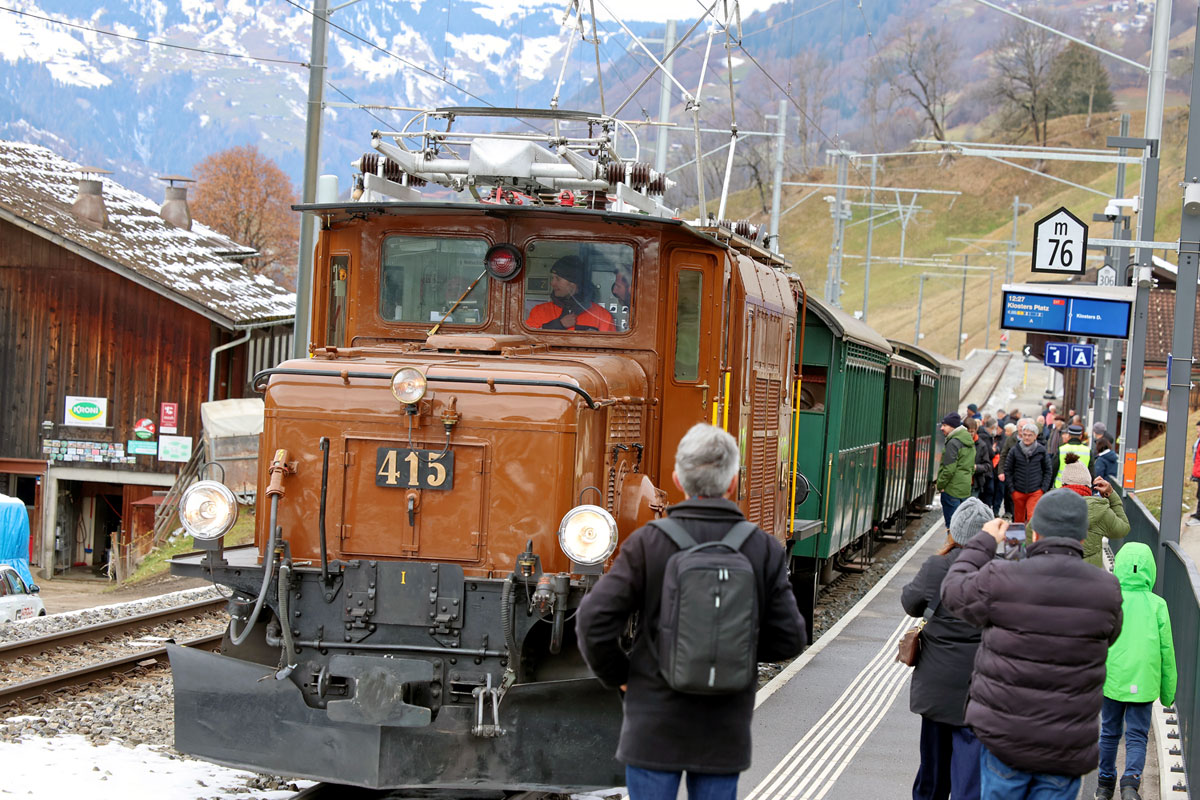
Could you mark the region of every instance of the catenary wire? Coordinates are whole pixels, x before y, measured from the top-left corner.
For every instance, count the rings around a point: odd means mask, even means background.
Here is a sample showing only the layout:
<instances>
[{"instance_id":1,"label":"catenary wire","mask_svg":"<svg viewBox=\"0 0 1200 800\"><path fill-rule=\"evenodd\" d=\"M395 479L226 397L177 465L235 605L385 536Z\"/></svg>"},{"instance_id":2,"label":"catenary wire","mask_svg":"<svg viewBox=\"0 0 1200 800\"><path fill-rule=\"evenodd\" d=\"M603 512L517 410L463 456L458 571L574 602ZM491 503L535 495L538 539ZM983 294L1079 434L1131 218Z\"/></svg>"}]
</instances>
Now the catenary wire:
<instances>
[{"instance_id":1,"label":"catenary wire","mask_svg":"<svg viewBox=\"0 0 1200 800\"><path fill-rule=\"evenodd\" d=\"M307 67L309 62L286 59L256 56L229 52L217 51L186 45L149 39L91 27L54 18L6 7L0 6L0 11L31 18L54 24L98 34L152 45L184 50L204 54L232 58Z\"/></svg>"},{"instance_id":2,"label":"catenary wire","mask_svg":"<svg viewBox=\"0 0 1200 800\"><path fill-rule=\"evenodd\" d=\"M327 13L325 20L328 27L338 31L422 73L455 89L469 97L488 107L495 108L494 104L489 102L465 88L442 76L438 75L430 70L394 53L389 50L330 20ZM304 7L293 0L283 0L288 4L301 11L315 18L316 14L310 9ZM524 119L516 119L519 123L531 129L546 134L545 130Z\"/></svg>"},{"instance_id":3,"label":"catenary wire","mask_svg":"<svg viewBox=\"0 0 1200 800\"><path fill-rule=\"evenodd\" d=\"M349 102L358 107L358 110L363 111L382 124L385 128L392 124L373 113L370 109L363 107L353 98L330 81L326 80L326 85L343 97Z\"/></svg>"},{"instance_id":4,"label":"catenary wire","mask_svg":"<svg viewBox=\"0 0 1200 800\"><path fill-rule=\"evenodd\" d=\"M816 130L818 134L834 148L840 149L840 145L824 131L817 122L798 102L791 94L750 52L740 40L733 39L737 46L751 63L774 85L809 124ZM850 158L849 165L860 178L866 181L866 176L854 160ZM726 26L714 16L715 23L723 29L727 30ZM701 7L707 9L700 0L695 0Z\"/></svg>"},{"instance_id":5,"label":"catenary wire","mask_svg":"<svg viewBox=\"0 0 1200 800\"><path fill-rule=\"evenodd\" d=\"M771 30L793 20L800 18L824 8L835 3L842 2L842 0L826 0L826 1L810 8L777 21L766 26L755 30L743 33L743 39Z\"/></svg>"},{"instance_id":6,"label":"catenary wire","mask_svg":"<svg viewBox=\"0 0 1200 800\"><path fill-rule=\"evenodd\" d=\"M432 71L398 55L379 45L330 20L327 14L325 21L328 26L390 57L411 68L448 85L473 99L490 107L495 106L476 94L446 78L438 75ZM314 17L316 13L292 0L283 0L288 4L301 11Z\"/></svg>"}]
</instances>

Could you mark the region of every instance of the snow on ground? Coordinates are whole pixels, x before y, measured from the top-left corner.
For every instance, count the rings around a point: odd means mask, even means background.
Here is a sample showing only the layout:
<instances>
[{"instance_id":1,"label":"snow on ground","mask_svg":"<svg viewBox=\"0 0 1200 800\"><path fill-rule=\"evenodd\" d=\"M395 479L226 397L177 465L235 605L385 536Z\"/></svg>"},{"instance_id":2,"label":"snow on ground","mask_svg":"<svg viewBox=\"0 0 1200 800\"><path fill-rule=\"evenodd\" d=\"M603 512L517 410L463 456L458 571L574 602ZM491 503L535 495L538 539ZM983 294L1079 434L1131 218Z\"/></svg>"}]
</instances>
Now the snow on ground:
<instances>
[{"instance_id":1,"label":"snow on ground","mask_svg":"<svg viewBox=\"0 0 1200 800\"><path fill-rule=\"evenodd\" d=\"M116 743L94 746L81 736L67 734L51 737L28 737L17 743L0 742L0 796L51 798L87 798L91 800L127 800L131 797L177 800L285 800L313 782L299 781L279 789L260 789L260 778L252 773L180 757L161 748L142 745L131 747ZM575 795L576 800L602 800L625 796L621 789Z\"/></svg>"},{"instance_id":2,"label":"snow on ground","mask_svg":"<svg viewBox=\"0 0 1200 800\"><path fill-rule=\"evenodd\" d=\"M143 745L129 747L111 742L102 746L93 746L79 735L61 735L49 738L29 737L18 743L0 743L0 794L44 798L87 798L91 800L127 800L131 797L164 798L177 800L284 800L312 783L297 781L294 788L286 786L279 790L261 790L254 786L257 775L176 756L161 749Z\"/></svg>"}]
</instances>

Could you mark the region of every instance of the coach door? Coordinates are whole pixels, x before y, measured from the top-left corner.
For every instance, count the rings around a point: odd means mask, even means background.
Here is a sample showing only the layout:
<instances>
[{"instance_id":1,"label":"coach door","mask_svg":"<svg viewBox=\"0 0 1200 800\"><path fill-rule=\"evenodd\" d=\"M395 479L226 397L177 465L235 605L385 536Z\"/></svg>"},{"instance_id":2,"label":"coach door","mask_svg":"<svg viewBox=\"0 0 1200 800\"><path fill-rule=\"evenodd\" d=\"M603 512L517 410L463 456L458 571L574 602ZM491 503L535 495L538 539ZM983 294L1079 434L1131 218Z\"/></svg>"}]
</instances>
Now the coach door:
<instances>
[{"instance_id":1,"label":"coach door","mask_svg":"<svg viewBox=\"0 0 1200 800\"><path fill-rule=\"evenodd\" d=\"M723 294L724 275L714 254L677 248L669 254L669 281L667 317L675 323L666 326L665 369L663 384L661 470L660 487L668 490L671 503L684 499L669 479L678 442L690 427L698 422L721 423L719 402L722 390L719 360L721 335L717 310Z\"/></svg>"}]
</instances>

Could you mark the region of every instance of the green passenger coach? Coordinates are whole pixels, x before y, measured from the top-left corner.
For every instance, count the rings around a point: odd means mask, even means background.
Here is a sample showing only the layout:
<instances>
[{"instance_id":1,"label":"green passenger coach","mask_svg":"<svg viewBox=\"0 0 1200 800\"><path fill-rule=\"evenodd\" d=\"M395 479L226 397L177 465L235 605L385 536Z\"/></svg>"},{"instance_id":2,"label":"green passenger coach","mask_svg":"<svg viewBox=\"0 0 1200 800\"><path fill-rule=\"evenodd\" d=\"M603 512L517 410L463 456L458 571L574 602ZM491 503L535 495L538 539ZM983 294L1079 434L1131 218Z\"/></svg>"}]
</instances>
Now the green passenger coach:
<instances>
[{"instance_id":1,"label":"green passenger coach","mask_svg":"<svg viewBox=\"0 0 1200 800\"><path fill-rule=\"evenodd\" d=\"M928 503L932 498L931 485L944 444L944 438L937 424L950 412L958 410L960 399L961 381L963 369L961 363L920 347L894 339L889 341L899 354L937 373L937 378L928 407L921 407L919 428L922 432L931 431L932 447L929 465L929 480L924 480L918 474L911 491L913 500L923 496Z\"/></svg>"},{"instance_id":2,"label":"green passenger coach","mask_svg":"<svg viewBox=\"0 0 1200 800\"><path fill-rule=\"evenodd\" d=\"M806 315L798 417L798 470L808 477L812 490L796 510L797 518L822 520L822 533L793 544L793 555L804 558L831 559L835 568L842 551L855 544L872 528L882 433L885 374L893 350L886 340L864 323L810 296Z\"/></svg>"}]
</instances>

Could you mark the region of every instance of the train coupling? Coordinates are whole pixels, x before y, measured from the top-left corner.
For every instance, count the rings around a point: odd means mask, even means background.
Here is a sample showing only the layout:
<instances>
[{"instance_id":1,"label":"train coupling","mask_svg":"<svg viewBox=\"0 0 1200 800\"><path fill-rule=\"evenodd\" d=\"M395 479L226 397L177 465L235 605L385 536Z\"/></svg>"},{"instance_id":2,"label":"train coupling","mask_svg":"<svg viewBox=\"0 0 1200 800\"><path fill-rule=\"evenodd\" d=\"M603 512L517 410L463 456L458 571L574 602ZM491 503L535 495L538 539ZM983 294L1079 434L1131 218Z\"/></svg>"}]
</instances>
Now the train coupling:
<instances>
[{"instance_id":1,"label":"train coupling","mask_svg":"<svg viewBox=\"0 0 1200 800\"><path fill-rule=\"evenodd\" d=\"M504 735L499 718L499 702L501 692L499 688L493 686L493 678L489 672L486 677L486 686L476 687L473 691L475 702L475 723L472 727L472 735L482 738L495 738ZM485 724L484 720L489 708L491 722Z\"/></svg>"}]
</instances>

